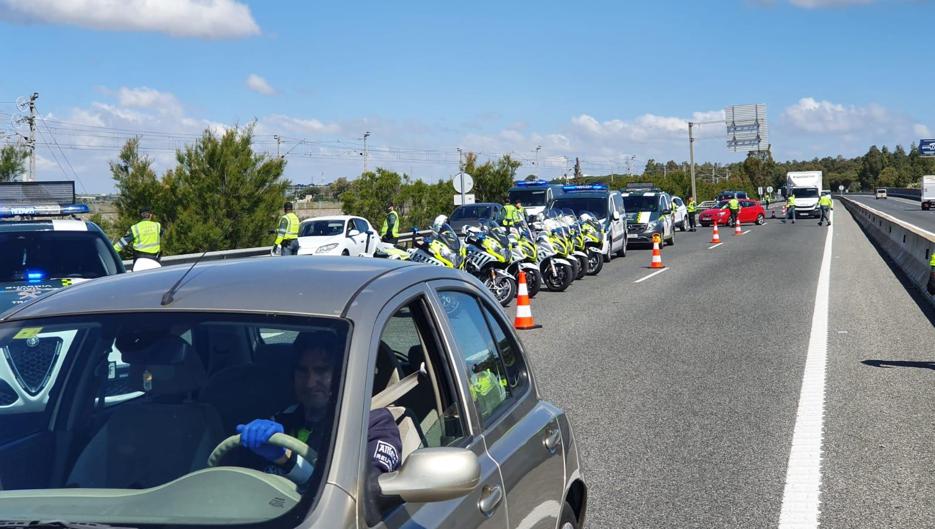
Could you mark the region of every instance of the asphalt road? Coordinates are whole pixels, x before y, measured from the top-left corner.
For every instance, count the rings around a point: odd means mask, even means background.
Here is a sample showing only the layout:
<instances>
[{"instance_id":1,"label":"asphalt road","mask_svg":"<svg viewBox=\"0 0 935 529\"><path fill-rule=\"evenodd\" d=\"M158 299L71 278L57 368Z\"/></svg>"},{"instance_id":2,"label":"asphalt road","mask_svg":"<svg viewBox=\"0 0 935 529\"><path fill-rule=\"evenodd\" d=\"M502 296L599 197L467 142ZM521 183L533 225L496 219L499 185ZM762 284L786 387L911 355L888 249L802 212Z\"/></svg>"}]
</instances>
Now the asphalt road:
<instances>
[{"instance_id":1,"label":"asphalt road","mask_svg":"<svg viewBox=\"0 0 935 529\"><path fill-rule=\"evenodd\" d=\"M543 329L521 332L543 395L567 410L575 428L590 489L588 527L777 527L809 338L818 276L827 229L804 219L793 226L772 221L736 238L730 229L721 231L722 245L711 250L710 229L676 234L676 245L662 251L666 271L634 284L651 273L649 250L631 250L626 258L607 263L601 275L577 281L566 293L543 292L533 300L532 313ZM825 451L821 527L883 527L935 525L932 508L924 518L917 513L933 495L935 458L927 452L935 411L931 404L935 386L922 379L935 376L933 317L925 315L840 205L836 217L831 277ZM934 362L927 367L874 367L863 360Z\"/></svg>"},{"instance_id":2,"label":"asphalt road","mask_svg":"<svg viewBox=\"0 0 935 529\"><path fill-rule=\"evenodd\" d=\"M865 195L848 195L849 198L926 230L935 234L935 210L922 210L919 201L912 200L895 197L890 197L886 199L877 199L873 196Z\"/></svg>"}]
</instances>

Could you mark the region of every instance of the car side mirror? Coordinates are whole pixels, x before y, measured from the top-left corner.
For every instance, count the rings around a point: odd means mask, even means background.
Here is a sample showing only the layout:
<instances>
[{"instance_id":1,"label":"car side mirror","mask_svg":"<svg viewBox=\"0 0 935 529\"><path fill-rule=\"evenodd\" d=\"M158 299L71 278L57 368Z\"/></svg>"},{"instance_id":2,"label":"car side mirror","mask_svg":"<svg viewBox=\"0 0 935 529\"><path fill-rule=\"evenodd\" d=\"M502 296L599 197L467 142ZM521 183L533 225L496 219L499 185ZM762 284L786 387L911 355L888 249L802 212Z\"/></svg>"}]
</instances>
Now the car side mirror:
<instances>
[{"instance_id":1,"label":"car side mirror","mask_svg":"<svg viewBox=\"0 0 935 529\"><path fill-rule=\"evenodd\" d=\"M360 231L356 229L353 229L348 232L347 237L354 237L360 235L361 233Z\"/></svg>"},{"instance_id":2,"label":"car side mirror","mask_svg":"<svg viewBox=\"0 0 935 529\"><path fill-rule=\"evenodd\" d=\"M381 494L385 496L400 496L404 501L418 503L444 501L465 496L476 488L480 481L480 465L476 455L468 449L449 447L425 448L414 451L408 456L398 471L380 475L378 479Z\"/></svg>"},{"instance_id":3,"label":"car side mirror","mask_svg":"<svg viewBox=\"0 0 935 529\"><path fill-rule=\"evenodd\" d=\"M613 218L616 222L616 220L620 220L621 216L619 212L618 211L614 211L613 214Z\"/></svg>"}]
</instances>

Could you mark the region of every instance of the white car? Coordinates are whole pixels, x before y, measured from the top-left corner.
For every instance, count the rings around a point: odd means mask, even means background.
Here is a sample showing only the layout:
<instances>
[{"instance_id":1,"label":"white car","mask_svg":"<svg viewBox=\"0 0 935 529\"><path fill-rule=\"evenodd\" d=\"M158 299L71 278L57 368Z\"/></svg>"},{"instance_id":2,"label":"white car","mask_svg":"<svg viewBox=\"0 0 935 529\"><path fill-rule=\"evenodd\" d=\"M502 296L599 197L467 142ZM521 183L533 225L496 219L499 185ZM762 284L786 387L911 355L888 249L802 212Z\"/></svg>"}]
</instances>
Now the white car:
<instances>
[{"instance_id":1,"label":"white car","mask_svg":"<svg viewBox=\"0 0 935 529\"><path fill-rule=\"evenodd\" d=\"M379 242L379 235L365 218L351 216L332 216L328 217L319 217L303 220L300 224L298 241L299 245L298 255L333 255L356 256L372 256Z\"/></svg>"},{"instance_id":2,"label":"white car","mask_svg":"<svg viewBox=\"0 0 935 529\"><path fill-rule=\"evenodd\" d=\"M674 225L684 232L690 227L688 223L688 213L687 206L679 196L672 196L672 212L674 223Z\"/></svg>"}]
</instances>

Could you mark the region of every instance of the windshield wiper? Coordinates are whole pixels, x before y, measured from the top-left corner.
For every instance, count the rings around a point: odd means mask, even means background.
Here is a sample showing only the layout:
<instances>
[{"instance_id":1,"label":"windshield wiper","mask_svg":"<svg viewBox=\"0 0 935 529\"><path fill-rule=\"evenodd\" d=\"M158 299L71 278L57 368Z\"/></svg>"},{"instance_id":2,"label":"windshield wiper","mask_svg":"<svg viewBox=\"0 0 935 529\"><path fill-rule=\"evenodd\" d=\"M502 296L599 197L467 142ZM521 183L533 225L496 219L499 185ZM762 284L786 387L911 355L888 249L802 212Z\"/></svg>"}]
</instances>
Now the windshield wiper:
<instances>
[{"instance_id":1,"label":"windshield wiper","mask_svg":"<svg viewBox=\"0 0 935 529\"><path fill-rule=\"evenodd\" d=\"M0 521L0 529L134 529L129 527L120 527L96 523L70 522L57 520L44 521L40 520L32 521Z\"/></svg>"}]
</instances>

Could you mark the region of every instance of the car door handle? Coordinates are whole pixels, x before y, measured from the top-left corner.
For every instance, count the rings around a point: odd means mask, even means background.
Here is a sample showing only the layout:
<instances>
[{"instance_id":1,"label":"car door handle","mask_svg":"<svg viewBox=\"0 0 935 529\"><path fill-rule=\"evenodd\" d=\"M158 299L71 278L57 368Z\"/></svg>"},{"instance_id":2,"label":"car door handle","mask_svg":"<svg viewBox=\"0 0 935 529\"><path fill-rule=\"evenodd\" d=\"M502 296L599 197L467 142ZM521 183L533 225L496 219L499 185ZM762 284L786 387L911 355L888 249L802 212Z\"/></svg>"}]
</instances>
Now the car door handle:
<instances>
[{"instance_id":1,"label":"car door handle","mask_svg":"<svg viewBox=\"0 0 935 529\"><path fill-rule=\"evenodd\" d=\"M480 500L478 502L478 509L486 516L491 516L503 499L503 492L501 487L498 485L493 487L487 486L484 487Z\"/></svg>"},{"instance_id":2,"label":"car door handle","mask_svg":"<svg viewBox=\"0 0 935 529\"><path fill-rule=\"evenodd\" d=\"M543 445L550 453L554 453L559 445L561 444L561 434L560 430L556 428L556 429L550 431L543 440Z\"/></svg>"}]
</instances>

